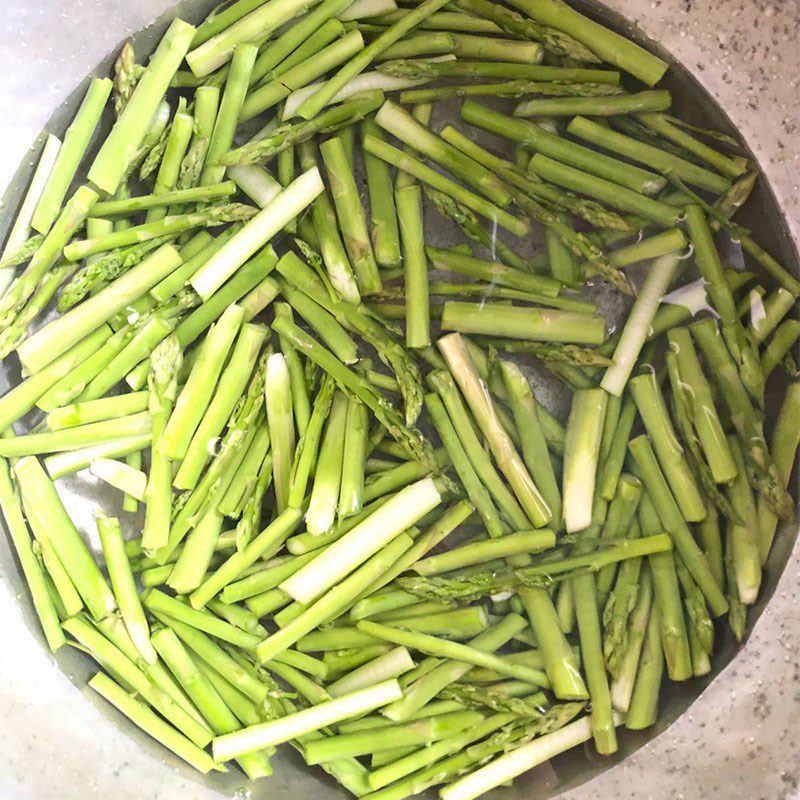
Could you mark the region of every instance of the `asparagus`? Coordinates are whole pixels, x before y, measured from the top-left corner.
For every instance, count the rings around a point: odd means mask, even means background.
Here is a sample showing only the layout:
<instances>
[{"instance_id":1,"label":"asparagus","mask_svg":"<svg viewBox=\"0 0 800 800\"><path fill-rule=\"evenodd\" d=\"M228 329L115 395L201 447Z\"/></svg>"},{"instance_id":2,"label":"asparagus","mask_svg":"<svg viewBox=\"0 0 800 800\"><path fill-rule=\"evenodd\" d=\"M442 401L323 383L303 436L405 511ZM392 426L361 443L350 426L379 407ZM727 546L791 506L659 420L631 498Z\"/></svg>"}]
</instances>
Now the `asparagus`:
<instances>
[{"instance_id":1,"label":"asparagus","mask_svg":"<svg viewBox=\"0 0 800 800\"><path fill-rule=\"evenodd\" d=\"M174 335L166 338L151 354L151 369L148 375L149 393L148 406L151 416L153 428L150 471L146 491L146 512L142 538L144 547L156 551L167 544L170 523L172 496L172 467L165 446L165 432L174 407L178 387L177 378L182 361L182 356L178 339Z\"/></svg>"},{"instance_id":2,"label":"asparagus","mask_svg":"<svg viewBox=\"0 0 800 800\"><path fill-rule=\"evenodd\" d=\"M24 251L31 239L28 238L31 232L33 215L51 175L61 147L61 141L52 134L47 134L44 144L25 196L19 208L14 222L9 231L0 255L0 293L4 293L13 279L13 271L5 267L11 266L15 256L20 254L20 248ZM41 240L34 238L33 240L37 247Z\"/></svg>"},{"instance_id":3,"label":"asparagus","mask_svg":"<svg viewBox=\"0 0 800 800\"><path fill-rule=\"evenodd\" d=\"M791 513L792 503L781 484L781 479L774 466L765 441L761 424L751 403L729 351L725 347L716 324L711 320L703 320L690 326L691 332L704 354L709 368L722 393L730 414L731 421L745 447L745 454L749 467L757 472L757 479L764 495L779 514L784 515Z\"/></svg>"},{"instance_id":4,"label":"asparagus","mask_svg":"<svg viewBox=\"0 0 800 800\"><path fill-rule=\"evenodd\" d=\"M370 208L370 229L372 246L376 261L382 267L398 267L401 263L400 236L390 168L384 161L364 151L364 166L368 188ZM373 119L367 119L360 125L361 141L368 135L380 137L380 128Z\"/></svg>"},{"instance_id":5,"label":"asparagus","mask_svg":"<svg viewBox=\"0 0 800 800\"><path fill-rule=\"evenodd\" d=\"M39 619L46 643L53 653L66 642L60 624L57 610L49 590L46 575L36 556L19 498L15 492L7 462L3 459L0 463L0 507L30 592L34 608Z\"/></svg>"},{"instance_id":6,"label":"asparagus","mask_svg":"<svg viewBox=\"0 0 800 800\"><path fill-rule=\"evenodd\" d=\"M351 371L332 354L304 332L286 320L276 320L272 328L280 334L290 339L313 362L319 365L328 373L345 389L363 401L387 430L410 454L420 458L425 465L434 468L434 464L428 443L421 436L418 432L411 429L403 422L400 416L369 383L366 379Z\"/></svg>"},{"instance_id":7,"label":"asparagus","mask_svg":"<svg viewBox=\"0 0 800 800\"><path fill-rule=\"evenodd\" d=\"M327 725L362 714L385 705L400 696L401 692L396 680L390 679L371 687L353 692L279 719L255 725L240 731L216 737L212 746L215 757L223 760L252 752L309 733Z\"/></svg>"},{"instance_id":8,"label":"asparagus","mask_svg":"<svg viewBox=\"0 0 800 800\"><path fill-rule=\"evenodd\" d=\"M554 160L537 152L531 160L529 168L543 180L606 203L616 209L639 215L664 227L673 227L677 224L680 214L678 210L654 199Z\"/></svg>"},{"instance_id":9,"label":"asparagus","mask_svg":"<svg viewBox=\"0 0 800 800\"><path fill-rule=\"evenodd\" d=\"M211 399L226 360L243 320L243 311L240 306L234 304L228 308L213 326L201 347L201 355L193 367L186 383L177 398L174 410L170 413L161 441L161 448L166 456L173 460L182 459L185 455L193 435Z\"/></svg>"},{"instance_id":10,"label":"asparagus","mask_svg":"<svg viewBox=\"0 0 800 800\"><path fill-rule=\"evenodd\" d=\"M670 93L664 90L658 90L629 94L622 94L610 97L585 97L534 99L519 104L514 111L514 116L525 117L574 116L584 115L598 117L666 110L671 106L672 99Z\"/></svg>"},{"instance_id":11,"label":"asparagus","mask_svg":"<svg viewBox=\"0 0 800 800\"><path fill-rule=\"evenodd\" d=\"M154 664L157 660L157 655L150 640L149 628L141 605L128 558L124 551L124 545L120 524L115 518L97 518L97 528L115 597L126 628L137 649L147 663Z\"/></svg>"},{"instance_id":12,"label":"asparagus","mask_svg":"<svg viewBox=\"0 0 800 800\"><path fill-rule=\"evenodd\" d=\"M447 301L444 305L441 326L443 330L452 330L462 333L514 338L519 339L550 342L588 344L601 344L605 337L605 327L603 318L578 312L514 307L491 303L477 304L463 302Z\"/></svg>"},{"instance_id":13,"label":"asparagus","mask_svg":"<svg viewBox=\"0 0 800 800\"><path fill-rule=\"evenodd\" d=\"M206 774L212 770L227 771L224 766L216 762L199 746L156 715L147 705L137 698L135 693L129 693L119 685L102 673L98 673L89 680L89 685L117 708L139 727L202 773Z\"/></svg>"},{"instance_id":14,"label":"asparagus","mask_svg":"<svg viewBox=\"0 0 800 800\"><path fill-rule=\"evenodd\" d=\"M511 202L511 194L500 179L487 169L442 140L418 122L400 106L387 100L376 115L375 120L380 126L403 142L446 169L454 175L483 193L490 200L502 208Z\"/></svg>"},{"instance_id":15,"label":"asparagus","mask_svg":"<svg viewBox=\"0 0 800 800\"><path fill-rule=\"evenodd\" d=\"M251 79L251 86L265 81L269 76L276 76L312 55L344 33L344 27L336 17L351 4L351 0L336 0L336 2L319 5L263 48L256 62Z\"/></svg>"},{"instance_id":16,"label":"asparagus","mask_svg":"<svg viewBox=\"0 0 800 800\"><path fill-rule=\"evenodd\" d=\"M522 291L537 293L555 297L559 289L559 283L549 277L531 274L496 261L486 261L472 256L430 246L426 246L426 251L434 267L458 273L472 278Z\"/></svg>"},{"instance_id":17,"label":"asparagus","mask_svg":"<svg viewBox=\"0 0 800 800\"><path fill-rule=\"evenodd\" d=\"M374 137L366 136L363 142L364 150L407 172L420 181L452 197L465 206L495 222L502 227L519 236L524 235L528 229L527 224L486 200L465 189L408 154Z\"/></svg>"},{"instance_id":18,"label":"asparagus","mask_svg":"<svg viewBox=\"0 0 800 800\"><path fill-rule=\"evenodd\" d=\"M536 531L519 531L491 540L485 540L469 543L442 554L431 556L416 563L412 568L417 574L428 576L459 569L466 566L492 561L497 558L504 558L523 553L535 553L555 546L555 534L548 530L538 530Z\"/></svg>"},{"instance_id":19,"label":"asparagus","mask_svg":"<svg viewBox=\"0 0 800 800\"><path fill-rule=\"evenodd\" d=\"M339 520L355 515L362 510L364 501L364 464L367 445L368 423L368 414L366 406L357 398L348 398L345 426L341 482L337 509Z\"/></svg>"},{"instance_id":20,"label":"asparagus","mask_svg":"<svg viewBox=\"0 0 800 800\"><path fill-rule=\"evenodd\" d=\"M299 63L284 71L273 79L254 89L248 96L241 110L239 121L244 122L273 107L290 96L293 92L306 86L329 71L351 58L364 47L363 36L357 31L352 31L317 52L310 55L308 59ZM284 111L283 118L287 119L294 115L289 111Z\"/></svg>"},{"instance_id":21,"label":"asparagus","mask_svg":"<svg viewBox=\"0 0 800 800\"><path fill-rule=\"evenodd\" d=\"M613 356L614 364L607 369L600 385L609 393L618 396L622 394L631 372L645 342L659 304L677 266L677 257L673 252L659 258L653 265L632 309L616 347Z\"/></svg>"},{"instance_id":22,"label":"asparagus","mask_svg":"<svg viewBox=\"0 0 800 800\"><path fill-rule=\"evenodd\" d=\"M639 730L650 726L656 722L658 700L665 659L659 638L661 624L658 609L654 608L651 612L644 638L641 658L628 709L626 720L626 728L634 730Z\"/></svg>"},{"instance_id":23,"label":"asparagus","mask_svg":"<svg viewBox=\"0 0 800 800\"><path fill-rule=\"evenodd\" d=\"M35 209L31 222L32 228L43 235L48 233L59 214L64 198L87 149L111 93L112 83L108 78L94 78L90 82L85 96L75 117L65 132L62 145Z\"/></svg>"},{"instance_id":24,"label":"asparagus","mask_svg":"<svg viewBox=\"0 0 800 800\"><path fill-rule=\"evenodd\" d=\"M307 141L317 134L333 132L358 122L382 105L384 98L382 90L371 90L353 97L337 106L322 112L313 119L296 123L286 123L266 132L264 136L226 154L221 160L221 164L228 165L248 164L271 158L283 150Z\"/></svg>"},{"instance_id":25,"label":"asparagus","mask_svg":"<svg viewBox=\"0 0 800 800\"><path fill-rule=\"evenodd\" d=\"M389 27L341 68L316 92L299 107L298 114L304 119L309 120L316 116L346 83L361 72L386 49L395 43L416 26L445 5L445 0L426 0Z\"/></svg>"},{"instance_id":26,"label":"asparagus","mask_svg":"<svg viewBox=\"0 0 800 800\"><path fill-rule=\"evenodd\" d=\"M282 0L258 7L250 1L246 5L237 3L225 14L219 16L226 18L223 25L209 29L214 33L207 39L207 33L201 37L201 43L192 42L193 49L185 57L193 74L199 77L205 77L231 60L236 46L242 43L266 40L281 25L299 12L303 6L296 0Z\"/></svg>"},{"instance_id":27,"label":"asparagus","mask_svg":"<svg viewBox=\"0 0 800 800\"><path fill-rule=\"evenodd\" d=\"M782 485L787 487L800 439L797 423L798 417L796 410L800 396L800 391L796 382L789 386L778 416L772 436L771 450L776 468L780 471L782 478ZM759 539L759 551L762 564L767 561L777 527L778 518L764 497L759 495L757 507Z\"/></svg>"},{"instance_id":28,"label":"asparagus","mask_svg":"<svg viewBox=\"0 0 800 800\"><path fill-rule=\"evenodd\" d=\"M379 509L365 519L328 548L319 556L281 584L280 588L296 600L306 605L358 566L438 505L441 497L432 479L426 478L400 491Z\"/></svg>"},{"instance_id":29,"label":"asparagus","mask_svg":"<svg viewBox=\"0 0 800 800\"><path fill-rule=\"evenodd\" d=\"M91 208L98 199L98 194L88 186L80 186L74 193L44 239L37 247L24 271L11 282L0 301L0 324L4 328L13 323L25 304L34 293L45 275L58 261L66 244L72 236L83 224Z\"/></svg>"},{"instance_id":30,"label":"asparagus","mask_svg":"<svg viewBox=\"0 0 800 800\"><path fill-rule=\"evenodd\" d=\"M452 334L439 340L438 345L470 407L496 461L512 488L526 515L535 526L544 526L553 515L529 474L512 442L500 424L495 407L485 390L467 350L463 338L458 334Z\"/></svg>"},{"instance_id":31,"label":"asparagus","mask_svg":"<svg viewBox=\"0 0 800 800\"><path fill-rule=\"evenodd\" d=\"M328 276L333 286L342 298L348 302L355 303L360 302L360 295L352 269L338 230L335 212L328 195L324 189L313 202L311 212L314 226L320 241L320 252ZM315 152L310 143L303 143L298 148L302 167L306 169L316 166Z\"/></svg>"},{"instance_id":32,"label":"asparagus","mask_svg":"<svg viewBox=\"0 0 800 800\"><path fill-rule=\"evenodd\" d=\"M47 476L38 461L32 457L24 457L17 462L14 468L25 510L35 509L36 516L43 526L59 531L59 535L53 538L52 543L58 557L70 575L71 579L93 617L99 619L115 610L117 606L114 596L77 530L67 514L52 482Z\"/></svg>"},{"instance_id":33,"label":"asparagus","mask_svg":"<svg viewBox=\"0 0 800 800\"><path fill-rule=\"evenodd\" d=\"M568 34L584 44L602 60L623 69L650 86L658 82L668 67L663 60L650 54L641 47L584 16L572 9L553 0L515 0L512 4L524 13L539 22Z\"/></svg>"},{"instance_id":34,"label":"asparagus","mask_svg":"<svg viewBox=\"0 0 800 800\"><path fill-rule=\"evenodd\" d=\"M661 466L684 519L688 521L697 522L705 518L705 507L697 484L683 457L683 452L672 425L664 399L654 375L647 373L633 378L630 383L630 390Z\"/></svg>"},{"instance_id":35,"label":"asparagus","mask_svg":"<svg viewBox=\"0 0 800 800\"><path fill-rule=\"evenodd\" d=\"M37 372L47 365L82 339L96 330L135 299L139 297L181 263L180 254L170 245L164 245L154 253L112 284L103 289L81 305L80 309L74 309L46 325L21 345L18 351L21 360L30 371Z\"/></svg>"},{"instance_id":36,"label":"asparagus","mask_svg":"<svg viewBox=\"0 0 800 800\"><path fill-rule=\"evenodd\" d=\"M756 599L761 580L761 559L759 553L759 544L760 534L755 504L747 479L741 446L735 437L730 436L728 442L737 467L737 475L728 488L729 498L741 522L737 523L729 523L727 533L737 584L737 595L740 602L746 605L752 604Z\"/></svg>"},{"instance_id":37,"label":"asparagus","mask_svg":"<svg viewBox=\"0 0 800 800\"><path fill-rule=\"evenodd\" d=\"M191 489L196 486L209 454L209 443L220 434L226 422L233 411L237 401L244 391L248 379L253 369L253 363L266 337L266 328L248 323L241 329L228 364L217 385L213 397L196 429L173 481L174 487L182 489Z\"/></svg>"},{"instance_id":38,"label":"asparagus","mask_svg":"<svg viewBox=\"0 0 800 800\"><path fill-rule=\"evenodd\" d=\"M335 208L343 236L344 243L354 270L359 290L362 295L374 293L380 291L382 285L369 236L365 217L352 171L349 165L340 139L333 137L320 147L325 165Z\"/></svg>"},{"instance_id":39,"label":"asparagus","mask_svg":"<svg viewBox=\"0 0 800 800\"><path fill-rule=\"evenodd\" d=\"M163 38L106 140L95 158L89 171L89 180L103 191L114 194L132 162L137 150L142 143L147 131L147 127L161 102L172 78L188 51L195 29L181 20L175 19Z\"/></svg>"}]
</instances>

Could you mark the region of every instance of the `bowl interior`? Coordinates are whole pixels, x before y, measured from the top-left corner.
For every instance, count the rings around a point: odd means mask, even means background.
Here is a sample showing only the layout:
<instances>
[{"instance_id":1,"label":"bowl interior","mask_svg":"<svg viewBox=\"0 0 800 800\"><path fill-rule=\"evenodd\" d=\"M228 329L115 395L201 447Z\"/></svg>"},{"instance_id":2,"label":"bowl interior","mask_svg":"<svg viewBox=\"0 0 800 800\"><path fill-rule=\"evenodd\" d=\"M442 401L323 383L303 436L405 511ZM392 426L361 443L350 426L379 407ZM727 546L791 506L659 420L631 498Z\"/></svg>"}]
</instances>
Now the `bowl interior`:
<instances>
[{"instance_id":1,"label":"bowl interior","mask_svg":"<svg viewBox=\"0 0 800 800\"><path fill-rule=\"evenodd\" d=\"M658 725L642 733L622 731L619 752L612 758L598 757L590 746L570 752L520 778L513 787L496 790L493 796L542 800L585 782L615 764L665 730L697 700L705 689L727 666L738 649L725 624L719 625L712 673L704 679L666 685L662 692ZM591 17L639 42L668 61L671 66L663 85L672 91L676 112L686 120L702 126L736 133L725 113L686 69L619 15L592 0L575 0L574 5ZM249 785L251 798L343 797L347 794L320 770L306 767L297 752L283 747L274 759L275 775L271 780ZM794 274L798 274L798 254L774 194L763 179L740 216L741 222L752 229L758 241ZM93 534L95 513L120 513L119 499L82 474L59 482L59 491L76 523L96 552L100 549ZM236 770L203 778L141 733L88 691L85 695L150 751L157 754L169 767L182 770L194 780L207 782L228 797L248 782ZM791 552L798 525L785 525L777 536L765 572L760 597L747 616L749 632L770 599ZM152 50L172 18L178 17L197 22L215 5L214 0L183 0L148 28L131 36L139 59ZM19 599L19 607L29 626L44 644L24 583L9 547L0 549L0 571ZM26 188L42 138L42 132L17 171L0 204L1 209L16 209ZM72 648L62 648L55 658L59 666L78 687L96 670L90 660ZM85 91L85 83L55 110L45 129L60 135L65 130ZM533 374L546 401L555 411L565 411L565 393L542 375ZM0 392L4 393L20 380L18 364L7 361L0 371ZM451 230L428 220L427 233L435 243L454 244ZM772 419L781 397L780 386L769 385L767 401L767 419ZM433 125L457 119L457 104L438 107ZM611 312L612 295L598 286L591 291L603 309ZM107 75L118 50L116 46L92 73ZM141 527L142 518L122 515L130 536ZM1 241L13 219L10 213L0 219ZM740 256L740 250L733 243L726 254L734 265ZM500 141L487 136L486 141L499 146Z\"/></svg>"}]
</instances>

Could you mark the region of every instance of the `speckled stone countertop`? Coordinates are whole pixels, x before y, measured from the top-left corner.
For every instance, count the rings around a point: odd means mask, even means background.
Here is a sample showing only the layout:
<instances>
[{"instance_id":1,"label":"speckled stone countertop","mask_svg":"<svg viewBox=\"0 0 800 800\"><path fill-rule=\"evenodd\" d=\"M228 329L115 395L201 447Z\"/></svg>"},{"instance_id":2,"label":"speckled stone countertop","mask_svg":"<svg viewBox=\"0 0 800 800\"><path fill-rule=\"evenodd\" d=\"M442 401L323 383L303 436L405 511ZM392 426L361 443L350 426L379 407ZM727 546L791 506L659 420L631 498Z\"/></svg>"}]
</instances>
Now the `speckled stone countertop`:
<instances>
[{"instance_id":1,"label":"speckled stone countertop","mask_svg":"<svg viewBox=\"0 0 800 800\"><path fill-rule=\"evenodd\" d=\"M559 796L565 800L735 800L792 800L800 797L800 611L797 579L800 550L797 546L771 602L743 650L686 715L653 742L591 782ZM4 575L14 568L5 546L0 547L0 603L3 643L0 659L0 799L5 800L85 800L96 796L120 800L220 800L224 795L189 781L151 755L142 753L138 741L120 732L57 668L25 625ZM800 2L796 0L606 0L606 4L634 21L692 71L726 111L756 155L786 213L794 240L800 239L800 46ZM5 186L51 112L126 32L139 30L173 4L173 0L4 0L0 39L0 186Z\"/></svg>"}]
</instances>

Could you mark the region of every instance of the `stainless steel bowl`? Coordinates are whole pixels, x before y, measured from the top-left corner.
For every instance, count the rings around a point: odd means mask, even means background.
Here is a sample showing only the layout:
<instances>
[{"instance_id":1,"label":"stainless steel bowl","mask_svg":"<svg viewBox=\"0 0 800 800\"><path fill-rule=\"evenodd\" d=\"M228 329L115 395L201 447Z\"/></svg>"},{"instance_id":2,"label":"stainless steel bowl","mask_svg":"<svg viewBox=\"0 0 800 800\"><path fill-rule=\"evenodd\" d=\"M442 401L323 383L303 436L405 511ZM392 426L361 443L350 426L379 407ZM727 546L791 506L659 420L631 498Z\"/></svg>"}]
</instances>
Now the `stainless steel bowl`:
<instances>
[{"instance_id":1,"label":"stainless steel bowl","mask_svg":"<svg viewBox=\"0 0 800 800\"><path fill-rule=\"evenodd\" d=\"M294 752L285 747L275 759L276 777L251 786L237 772L202 779L142 734L91 693L83 690L85 699L75 697L75 686L82 690L95 667L78 652L65 648L53 659L47 659L42 638L16 564L7 548L0 547L0 577L13 595L12 603L0 594L14 653L15 675L1 690L8 706L0 715L40 731L41 748L30 753L25 770L14 769L12 759L21 757L11 742L3 742L12 729L0 723L0 795L9 798L33 797L43 800L56 796L55 787L60 784L59 797L90 797L85 781L92 775L92 763L98 764L98 789L117 791L119 796L217 798L250 791L252 797L345 796L320 770L306 768ZM25 3L28 13L43 12L42 34L47 37L46 47L30 48L18 41L11 60L23 70L31 53L38 59L63 58L62 49L72 48L72 59L86 71L92 59L86 55L88 37L101 36L104 44L114 45L92 74L107 74L120 42L141 19L160 12L169 5L168 0L141 1L132 12L120 3L98 3L93 10L82 8L81 0L48 0L40 5ZM608 770L665 730L697 700L692 713L703 708L703 692L731 661L737 650L730 636L722 633L713 673L707 679L671 686L663 694L659 725L643 734L624 733L619 753L612 759L599 758L589 749L572 752L516 782L513 788L498 790L495 796L546 798L580 785ZM680 114L697 123L735 132L727 116L688 71L619 15L598 3L580 3L585 12L659 52L671 65L667 87L672 90ZM778 202L766 182L761 182L742 219L781 261L797 274L799 261ZM68 506L82 530L89 531L96 510L117 511L114 498L83 477L59 483ZM798 526L786 526L776 539L759 602L749 614L749 631L771 599L791 552ZM196 21L214 4L208 0L185 0L164 13L153 25L132 36L138 55L149 52L174 16ZM16 104L57 102L60 92L17 77L2 79L19 88L12 98L0 90L0 108L10 114ZM10 224L10 210L15 209L28 180L41 135L17 170L0 206L0 231ZM45 129L62 134L82 95L82 84L56 109ZM28 722L18 709L33 706L24 689L26 664L41 683L39 689L49 702L35 704L37 714ZM37 773L46 762L58 764L60 751L66 754L65 763L80 766L79 775L63 774L63 781L43 780ZM14 366L4 365L0 379L0 392L15 384L20 375ZM737 787L729 786L719 797L738 797ZM20 625L20 620L33 632L34 646ZM13 126L13 119L0 119L0 130ZM682 2L664 0L678 14ZM773 411L780 396L768 398L768 409ZM550 385L551 401L557 406L560 398ZM645 797L642 788L629 796ZM73 14L83 22L75 25ZM9 791L2 791L8 779Z\"/></svg>"}]
</instances>

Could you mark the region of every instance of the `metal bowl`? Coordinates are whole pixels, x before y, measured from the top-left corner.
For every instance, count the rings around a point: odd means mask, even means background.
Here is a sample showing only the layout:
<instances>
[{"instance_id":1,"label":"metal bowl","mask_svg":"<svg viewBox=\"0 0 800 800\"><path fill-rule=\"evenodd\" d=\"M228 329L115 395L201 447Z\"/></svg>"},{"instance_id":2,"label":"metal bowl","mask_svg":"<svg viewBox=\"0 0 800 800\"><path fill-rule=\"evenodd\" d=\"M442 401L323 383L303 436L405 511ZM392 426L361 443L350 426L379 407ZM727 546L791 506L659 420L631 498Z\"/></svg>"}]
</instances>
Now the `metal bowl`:
<instances>
[{"instance_id":1,"label":"metal bowl","mask_svg":"<svg viewBox=\"0 0 800 800\"><path fill-rule=\"evenodd\" d=\"M170 786L172 798L176 787L185 787L181 795L191 799L239 796L281 798L347 796L320 770L306 767L299 756L289 748L282 748L274 760L276 777L250 785L237 770L203 778L143 734L91 692L83 691L85 698L132 739L133 748L122 746L119 737L97 743L97 752L125 766L133 766L139 777L121 775L119 785L124 797L156 796L160 786ZM606 771L663 732L695 702L730 662L738 650L725 624L720 624L712 674L704 679L669 685L662 693L659 723L644 733L621 732L619 753L610 758L600 758L590 746L569 752L519 779L513 787L495 790L492 797L545 799L580 785ZM596 2L575 2L583 12L656 52L671 64L664 86L672 91L678 113L693 123L736 133L727 115L684 67L618 14ZM795 274L800 271L800 261L780 207L769 185L762 179L740 219L754 231L756 238ZM71 514L96 553L100 547L91 534L95 513L119 513L116 497L83 474L59 482L59 489ZM760 597L748 614L748 634L769 602L790 555L797 533L797 523L784 526L777 536L766 569ZM184 0L162 15L153 25L131 36L140 59L152 49L171 20L177 16L197 22L215 3L208 0ZM41 647L45 647L20 571L9 550L0 547L0 578L9 585L17 601L10 613L21 616ZM28 182L44 133L40 135L17 170L0 206L0 232L9 228L15 210ZM88 677L96 671L94 663L77 651L65 647L53 658L59 669L82 690ZM53 112L45 130L62 134L83 96L85 82ZM0 391L4 392L19 380L18 364L6 363L0 374ZM783 387L770 384L767 401L767 420L774 418ZM91 73L108 75L118 46ZM557 408L565 403L552 383L546 387L549 403ZM57 724L68 747L71 719L59 719ZM124 515L130 535L140 527L142 519ZM431 238L446 242L448 233L429 225ZM77 40L81 32L66 28L68 44ZM43 675L56 683L59 677L48 664ZM440 122L452 115L453 106L438 111ZM601 300L610 300L610 295L598 287L593 294ZM60 706L55 702L51 711L56 720ZM63 1L49 4L60 8L66 5ZM32 425L38 420L33 416L25 421ZM57 737L47 736L47 742L52 745ZM138 763L127 762L132 752ZM736 259L735 245L730 252Z\"/></svg>"}]
</instances>

